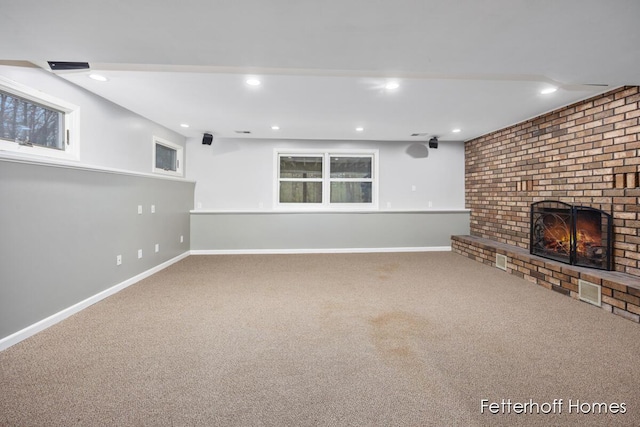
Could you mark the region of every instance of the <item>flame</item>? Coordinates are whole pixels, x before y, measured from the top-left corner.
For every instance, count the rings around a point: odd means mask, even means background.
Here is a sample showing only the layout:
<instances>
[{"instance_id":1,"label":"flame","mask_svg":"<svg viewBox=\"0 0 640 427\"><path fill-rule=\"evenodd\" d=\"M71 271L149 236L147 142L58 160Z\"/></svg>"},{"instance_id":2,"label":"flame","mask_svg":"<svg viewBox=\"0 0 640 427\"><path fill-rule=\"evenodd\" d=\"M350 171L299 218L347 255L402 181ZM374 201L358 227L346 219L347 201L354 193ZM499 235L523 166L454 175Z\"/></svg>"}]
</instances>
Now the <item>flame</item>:
<instances>
[{"instance_id":1,"label":"flame","mask_svg":"<svg viewBox=\"0 0 640 427\"><path fill-rule=\"evenodd\" d=\"M552 224L547 224L544 234L544 239L546 243L546 249L558 253L562 253L567 255L570 253L571 243L571 234L569 229L564 222L557 221Z\"/></svg>"},{"instance_id":2,"label":"flame","mask_svg":"<svg viewBox=\"0 0 640 427\"><path fill-rule=\"evenodd\" d=\"M602 238L601 225L599 219L593 217L587 218L583 216L578 216L576 227L576 252L580 255L587 256L591 256L591 248L602 246Z\"/></svg>"},{"instance_id":3,"label":"flame","mask_svg":"<svg viewBox=\"0 0 640 427\"><path fill-rule=\"evenodd\" d=\"M579 215L577 220L575 241L576 253L579 255L588 257L592 256L593 248L602 246L602 235L600 222L599 218L587 215ZM544 239L546 243L546 249L553 252L569 254L571 246L574 242L571 239L571 233L567 223L560 221L554 221L551 224L547 223L544 233Z\"/></svg>"}]
</instances>

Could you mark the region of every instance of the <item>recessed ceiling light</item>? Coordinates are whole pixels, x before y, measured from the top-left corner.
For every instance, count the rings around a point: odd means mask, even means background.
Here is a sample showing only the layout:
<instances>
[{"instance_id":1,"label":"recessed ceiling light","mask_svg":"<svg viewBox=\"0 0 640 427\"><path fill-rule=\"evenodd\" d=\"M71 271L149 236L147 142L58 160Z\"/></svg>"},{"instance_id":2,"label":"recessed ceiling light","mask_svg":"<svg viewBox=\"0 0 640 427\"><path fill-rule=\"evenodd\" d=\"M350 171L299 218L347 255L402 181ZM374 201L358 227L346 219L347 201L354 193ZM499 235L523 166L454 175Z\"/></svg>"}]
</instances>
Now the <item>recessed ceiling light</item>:
<instances>
[{"instance_id":1,"label":"recessed ceiling light","mask_svg":"<svg viewBox=\"0 0 640 427\"><path fill-rule=\"evenodd\" d=\"M392 81L390 82L389 82L385 85L385 89L390 90L394 90L398 88L400 86L398 82Z\"/></svg>"},{"instance_id":2,"label":"recessed ceiling light","mask_svg":"<svg viewBox=\"0 0 640 427\"><path fill-rule=\"evenodd\" d=\"M546 88L540 91L540 93L544 95L553 93L557 91L557 88L555 87L548 87L550 88Z\"/></svg>"},{"instance_id":3,"label":"recessed ceiling light","mask_svg":"<svg viewBox=\"0 0 640 427\"><path fill-rule=\"evenodd\" d=\"M364 128L362 127L357 127L354 129L358 132L363 132L364 130Z\"/></svg>"},{"instance_id":4,"label":"recessed ceiling light","mask_svg":"<svg viewBox=\"0 0 640 427\"><path fill-rule=\"evenodd\" d=\"M261 84L260 80L259 80L255 78L250 78L246 80L246 84L250 85L251 86L258 86Z\"/></svg>"},{"instance_id":5,"label":"recessed ceiling light","mask_svg":"<svg viewBox=\"0 0 640 427\"><path fill-rule=\"evenodd\" d=\"M93 73L89 75L89 79L90 78L97 81L104 82L108 81L108 80L105 76L98 74Z\"/></svg>"},{"instance_id":6,"label":"recessed ceiling light","mask_svg":"<svg viewBox=\"0 0 640 427\"><path fill-rule=\"evenodd\" d=\"M453 129L452 132L455 133L460 133L461 131L461 129L457 128L455 129Z\"/></svg>"},{"instance_id":7,"label":"recessed ceiling light","mask_svg":"<svg viewBox=\"0 0 640 427\"><path fill-rule=\"evenodd\" d=\"M179 125L184 128L189 128L190 126L189 124L183 123Z\"/></svg>"},{"instance_id":8,"label":"recessed ceiling light","mask_svg":"<svg viewBox=\"0 0 640 427\"><path fill-rule=\"evenodd\" d=\"M280 127L278 125L274 125L270 127L272 128L270 129L275 130L280 130Z\"/></svg>"}]
</instances>

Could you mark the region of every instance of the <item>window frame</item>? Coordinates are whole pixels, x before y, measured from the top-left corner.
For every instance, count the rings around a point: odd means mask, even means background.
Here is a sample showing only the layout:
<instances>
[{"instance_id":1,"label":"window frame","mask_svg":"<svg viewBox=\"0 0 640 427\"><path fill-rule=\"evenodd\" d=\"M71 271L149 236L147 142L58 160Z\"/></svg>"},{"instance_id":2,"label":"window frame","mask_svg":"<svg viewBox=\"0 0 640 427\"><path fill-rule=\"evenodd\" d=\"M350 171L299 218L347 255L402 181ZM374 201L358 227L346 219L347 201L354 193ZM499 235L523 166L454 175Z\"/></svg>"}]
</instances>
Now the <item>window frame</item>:
<instances>
[{"instance_id":1,"label":"window frame","mask_svg":"<svg viewBox=\"0 0 640 427\"><path fill-rule=\"evenodd\" d=\"M279 205L288 207L295 206L303 206L311 208L317 208L322 206L324 202L317 203L286 203L280 202L280 182L299 182L303 183L312 182L321 183L322 189L322 200L324 201L326 188L325 187L324 178L326 174L326 163L324 153L320 152L310 152L308 153L298 153L294 154L286 153L282 153L277 156L277 172L276 181L277 193L275 196ZM322 177L318 178L280 178L280 159L282 156L287 157L295 157L318 158L322 158L322 166L321 171Z\"/></svg>"},{"instance_id":2,"label":"window frame","mask_svg":"<svg viewBox=\"0 0 640 427\"><path fill-rule=\"evenodd\" d=\"M184 147L168 140L153 135L152 142L152 169L153 173L179 177L184 177ZM176 151L176 170L167 170L156 167L156 151L157 145L161 145L165 147Z\"/></svg>"},{"instance_id":3,"label":"window frame","mask_svg":"<svg viewBox=\"0 0 640 427\"><path fill-rule=\"evenodd\" d=\"M276 210L317 211L351 211L378 210L378 201L379 175L378 171L379 157L379 149L367 149L361 150L349 149L274 149L274 190L273 205ZM323 161L322 170L322 178L318 179L305 178L280 178L280 160L281 156L302 157L322 157ZM280 203L280 184L283 181L313 182L322 181L322 203ZM372 186L371 195L371 203L331 203L331 182L371 182ZM365 157L371 159L371 178L331 178L330 162L332 157Z\"/></svg>"},{"instance_id":4,"label":"window frame","mask_svg":"<svg viewBox=\"0 0 640 427\"><path fill-rule=\"evenodd\" d=\"M33 145L20 145L18 142L0 139L0 151L15 153L31 157L42 157L63 160L80 161L80 107L71 103L30 87L0 76L0 91L10 94L46 108L57 111L63 114L62 139L63 149Z\"/></svg>"}]
</instances>

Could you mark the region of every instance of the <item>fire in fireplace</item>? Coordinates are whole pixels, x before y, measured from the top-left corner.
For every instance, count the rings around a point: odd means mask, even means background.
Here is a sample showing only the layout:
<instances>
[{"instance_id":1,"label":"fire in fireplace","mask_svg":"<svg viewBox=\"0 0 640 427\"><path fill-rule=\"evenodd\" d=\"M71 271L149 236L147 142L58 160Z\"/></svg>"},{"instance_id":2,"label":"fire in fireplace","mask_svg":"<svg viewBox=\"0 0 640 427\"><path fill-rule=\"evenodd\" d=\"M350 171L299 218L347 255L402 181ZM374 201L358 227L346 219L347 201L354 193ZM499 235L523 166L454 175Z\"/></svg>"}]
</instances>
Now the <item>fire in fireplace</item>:
<instances>
[{"instance_id":1,"label":"fire in fireplace","mask_svg":"<svg viewBox=\"0 0 640 427\"><path fill-rule=\"evenodd\" d=\"M611 215L601 210L583 206L573 206L559 201L543 201L531 204L530 253L536 255L570 264L606 270L611 270L612 264L612 233L613 225Z\"/></svg>"}]
</instances>

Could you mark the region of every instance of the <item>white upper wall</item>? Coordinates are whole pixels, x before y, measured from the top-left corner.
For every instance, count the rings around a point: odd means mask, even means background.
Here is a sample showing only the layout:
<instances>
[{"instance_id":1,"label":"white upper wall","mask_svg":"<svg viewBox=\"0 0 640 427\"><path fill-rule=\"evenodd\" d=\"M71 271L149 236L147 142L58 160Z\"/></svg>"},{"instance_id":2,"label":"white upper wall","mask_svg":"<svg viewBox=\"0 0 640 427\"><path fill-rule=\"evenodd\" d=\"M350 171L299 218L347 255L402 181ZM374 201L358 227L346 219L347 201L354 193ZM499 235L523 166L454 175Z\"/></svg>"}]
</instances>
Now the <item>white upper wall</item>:
<instances>
[{"instance_id":1,"label":"white upper wall","mask_svg":"<svg viewBox=\"0 0 640 427\"><path fill-rule=\"evenodd\" d=\"M425 151L427 142L351 141L302 140L214 139L212 146L203 145L200 138L189 138L187 142L186 157L188 168L186 178L197 181L194 204L196 210L225 210L272 211L274 207L274 184L275 180L274 149L292 150L297 149L324 151L350 149L359 150L379 150L379 210L464 209L464 142L440 142L438 149L428 149L428 157L421 158L410 155L417 148ZM423 147L414 147L418 143Z\"/></svg>"},{"instance_id":2,"label":"white upper wall","mask_svg":"<svg viewBox=\"0 0 640 427\"><path fill-rule=\"evenodd\" d=\"M15 82L40 91L80 107L80 164L85 165L117 169L141 173L152 173L152 139L154 135L182 146L186 145L184 137L164 127L70 83L45 70L26 66L0 65L0 75Z\"/></svg>"},{"instance_id":3,"label":"white upper wall","mask_svg":"<svg viewBox=\"0 0 640 427\"><path fill-rule=\"evenodd\" d=\"M299 149L324 151L349 149L360 150L379 150L379 210L464 209L464 144L460 142L440 142L438 149L428 149L428 157L412 157L412 145L419 144L424 151L426 142L388 141L279 140L241 139L215 139L211 146L203 145L200 138L188 139L149 120L72 84L41 68L6 65L0 65L0 76L76 105L80 107L80 163L84 165L111 168L142 173L152 173L152 136L157 136L185 147L185 178L197 181L194 204L196 209L209 210L232 210L271 211L274 207L274 149L292 150Z\"/></svg>"}]
</instances>

